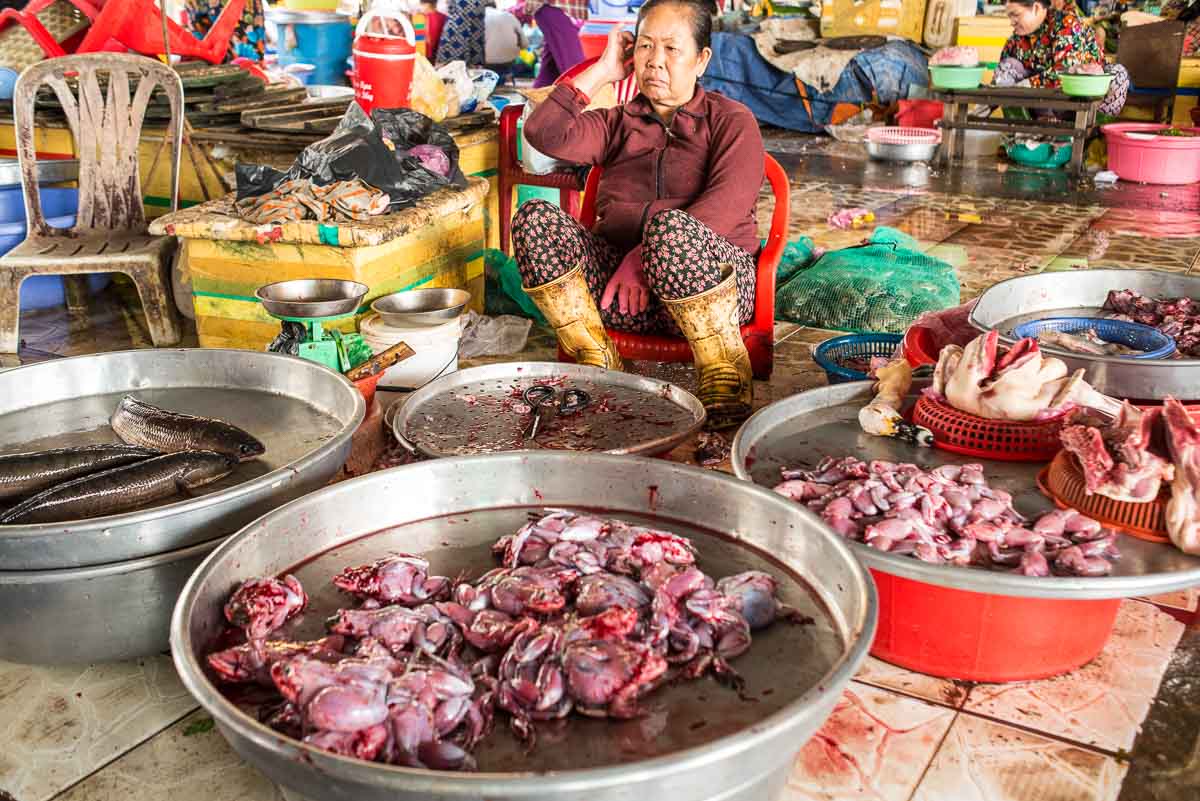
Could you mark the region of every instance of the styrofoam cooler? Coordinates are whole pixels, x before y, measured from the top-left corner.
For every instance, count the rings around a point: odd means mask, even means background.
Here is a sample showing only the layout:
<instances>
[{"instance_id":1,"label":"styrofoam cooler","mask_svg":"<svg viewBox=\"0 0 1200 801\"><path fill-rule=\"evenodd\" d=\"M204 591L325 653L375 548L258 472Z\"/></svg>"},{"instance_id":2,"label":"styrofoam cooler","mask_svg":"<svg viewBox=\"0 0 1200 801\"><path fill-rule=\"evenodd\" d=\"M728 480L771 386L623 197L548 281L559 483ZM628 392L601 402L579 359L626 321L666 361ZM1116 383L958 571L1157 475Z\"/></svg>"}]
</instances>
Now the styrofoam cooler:
<instances>
[{"instance_id":1,"label":"styrofoam cooler","mask_svg":"<svg viewBox=\"0 0 1200 801\"><path fill-rule=\"evenodd\" d=\"M382 375L378 387L388 389L410 389L419 387L437 377L458 371L458 350L465 316L439 326L397 327L386 325L378 315L372 314L361 321L359 330L367 345L377 354L403 341L414 351L415 355L391 367Z\"/></svg>"}]
</instances>

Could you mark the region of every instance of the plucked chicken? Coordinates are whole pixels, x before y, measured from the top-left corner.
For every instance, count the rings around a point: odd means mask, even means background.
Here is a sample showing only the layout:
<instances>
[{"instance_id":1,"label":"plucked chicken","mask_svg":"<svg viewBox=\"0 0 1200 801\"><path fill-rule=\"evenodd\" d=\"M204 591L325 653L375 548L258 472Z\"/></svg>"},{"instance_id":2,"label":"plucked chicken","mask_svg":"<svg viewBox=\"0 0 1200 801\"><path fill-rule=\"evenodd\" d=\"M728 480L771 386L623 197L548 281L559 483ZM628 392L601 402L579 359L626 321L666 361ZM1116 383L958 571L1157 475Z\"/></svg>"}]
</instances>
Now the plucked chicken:
<instances>
[{"instance_id":1,"label":"plucked chicken","mask_svg":"<svg viewBox=\"0 0 1200 801\"><path fill-rule=\"evenodd\" d=\"M1165 400L1163 417L1165 425L1167 443L1175 468L1171 497L1166 508L1166 526L1172 542L1182 551L1189 554L1200 555L1200 430L1184 406L1172 398Z\"/></svg>"},{"instance_id":2,"label":"plucked chicken","mask_svg":"<svg viewBox=\"0 0 1200 801\"><path fill-rule=\"evenodd\" d=\"M1093 408L1115 418L1121 403L1094 390L1083 378L1084 369L1070 374L1065 363L1056 358L1043 356L1035 339L1021 339L1007 353L999 354L997 331L992 331L976 338L964 347L949 345L941 350L931 386L926 392L932 397L961 411L988 419L1023 421L1050 419L1080 407Z\"/></svg>"},{"instance_id":3,"label":"plucked chicken","mask_svg":"<svg viewBox=\"0 0 1200 801\"><path fill-rule=\"evenodd\" d=\"M1071 425L1063 429L1060 436L1064 448L1076 457L1083 473L1087 493L1134 503L1145 503L1157 499L1163 481L1170 481L1176 473L1171 463L1152 449L1156 422L1161 414L1158 410L1141 410L1125 401L1115 422L1111 426Z\"/></svg>"}]
</instances>

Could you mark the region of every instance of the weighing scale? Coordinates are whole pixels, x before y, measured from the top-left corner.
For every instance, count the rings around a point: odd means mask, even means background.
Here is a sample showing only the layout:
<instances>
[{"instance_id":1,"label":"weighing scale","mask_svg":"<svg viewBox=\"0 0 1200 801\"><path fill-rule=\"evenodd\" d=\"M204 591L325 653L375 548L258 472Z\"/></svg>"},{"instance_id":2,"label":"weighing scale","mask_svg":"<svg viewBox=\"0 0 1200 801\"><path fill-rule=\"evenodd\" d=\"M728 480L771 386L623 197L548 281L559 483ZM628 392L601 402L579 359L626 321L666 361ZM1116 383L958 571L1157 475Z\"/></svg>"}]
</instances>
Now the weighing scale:
<instances>
[{"instance_id":1,"label":"weighing scale","mask_svg":"<svg viewBox=\"0 0 1200 801\"><path fill-rule=\"evenodd\" d=\"M268 314L282 322L282 331L267 347L268 351L293 355L319 363L342 374L372 357L372 351L359 333L344 333L326 326L354 316L368 290L366 285L351 281L332 279L298 279L270 284L259 288L255 294Z\"/></svg>"}]
</instances>

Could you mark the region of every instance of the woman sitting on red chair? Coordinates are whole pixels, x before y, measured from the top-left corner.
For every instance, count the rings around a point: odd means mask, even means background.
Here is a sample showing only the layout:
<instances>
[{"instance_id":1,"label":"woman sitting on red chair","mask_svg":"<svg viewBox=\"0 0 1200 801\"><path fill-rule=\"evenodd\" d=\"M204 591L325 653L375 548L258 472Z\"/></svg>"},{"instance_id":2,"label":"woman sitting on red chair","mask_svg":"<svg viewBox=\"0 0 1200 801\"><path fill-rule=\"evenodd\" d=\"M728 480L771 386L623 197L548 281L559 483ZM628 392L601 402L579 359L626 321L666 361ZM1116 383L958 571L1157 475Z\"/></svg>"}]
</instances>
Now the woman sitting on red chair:
<instances>
[{"instance_id":1,"label":"woman sitting on red chair","mask_svg":"<svg viewBox=\"0 0 1200 801\"><path fill-rule=\"evenodd\" d=\"M691 344L699 377L699 395L715 428L738 424L751 410L752 370L739 326L753 315L758 234L754 210L764 175L764 150L758 125L749 108L719 95L707 93L697 84L711 56L712 3L699 0L649 0L640 9L635 36L614 26L602 58L569 83L560 84L527 120L523 131L532 147L557 159L604 168L597 197L597 223L590 232L555 205L535 200L522 205L511 225L515 254L528 293L556 331L562 349L581 363L621 370L621 360L603 327L638 333L682 333ZM622 107L583 111L601 88L628 77L630 55L640 94Z\"/></svg>"}]
</instances>

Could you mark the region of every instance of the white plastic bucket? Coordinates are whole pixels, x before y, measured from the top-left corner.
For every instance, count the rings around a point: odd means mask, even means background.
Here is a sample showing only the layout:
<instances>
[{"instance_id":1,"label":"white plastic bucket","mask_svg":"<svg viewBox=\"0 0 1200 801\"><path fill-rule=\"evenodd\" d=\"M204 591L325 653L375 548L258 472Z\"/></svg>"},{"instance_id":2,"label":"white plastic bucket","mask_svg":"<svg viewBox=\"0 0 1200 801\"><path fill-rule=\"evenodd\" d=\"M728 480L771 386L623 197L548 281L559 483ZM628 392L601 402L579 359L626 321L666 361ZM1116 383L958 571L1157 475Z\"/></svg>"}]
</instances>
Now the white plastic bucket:
<instances>
[{"instance_id":1,"label":"white plastic bucket","mask_svg":"<svg viewBox=\"0 0 1200 801\"><path fill-rule=\"evenodd\" d=\"M412 348L416 355L393 366L385 371L378 385L382 388L405 389L417 388L437 377L456 371L458 367L458 350L464 316L439 326L394 327L386 325L378 315L371 314L360 323L359 330L366 344L377 354L402 341Z\"/></svg>"}]
</instances>

